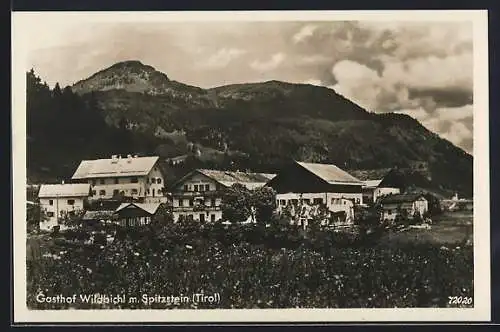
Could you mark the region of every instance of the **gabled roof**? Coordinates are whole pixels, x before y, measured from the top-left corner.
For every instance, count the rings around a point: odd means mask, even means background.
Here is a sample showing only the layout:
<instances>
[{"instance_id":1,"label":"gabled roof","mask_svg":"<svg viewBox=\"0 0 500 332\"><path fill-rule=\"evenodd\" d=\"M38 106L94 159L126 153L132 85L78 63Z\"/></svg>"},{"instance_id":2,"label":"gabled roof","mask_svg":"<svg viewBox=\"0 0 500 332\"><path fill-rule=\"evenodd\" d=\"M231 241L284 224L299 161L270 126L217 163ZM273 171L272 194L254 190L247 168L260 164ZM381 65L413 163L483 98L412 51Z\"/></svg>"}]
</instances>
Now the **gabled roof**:
<instances>
[{"instance_id":1,"label":"gabled roof","mask_svg":"<svg viewBox=\"0 0 500 332\"><path fill-rule=\"evenodd\" d=\"M422 197L423 197L423 194L417 193L412 193L408 194L394 194L385 196L380 199L380 203L383 204L387 204L404 203L413 202L417 200Z\"/></svg>"},{"instance_id":2,"label":"gabled roof","mask_svg":"<svg viewBox=\"0 0 500 332\"><path fill-rule=\"evenodd\" d=\"M331 184L345 184L352 185L350 184L362 185L363 183L358 179L351 175L345 171L332 164L324 164L312 163L296 162L296 163L315 175L325 181Z\"/></svg>"},{"instance_id":3,"label":"gabled roof","mask_svg":"<svg viewBox=\"0 0 500 332\"><path fill-rule=\"evenodd\" d=\"M84 197L89 196L90 192L90 184L82 184L79 183L75 184L42 184L39 192L37 197L41 198L45 198L68 197Z\"/></svg>"},{"instance_id":4,"label":"gabled roof","mask_svg":"<svg viewBox=\"0 0 500 332\"><path fill-rule=\"evenodd\" d=\"M196 169L185 176L176 182L173 187L175 187L196 173L201 174L219 183L224 186L229 187L237 183L241 184L250 189L262 187L269 181L274 178L277 174L263 173L253 173L247 172L229 171L225 171L205 169Z\"/></svg>"},{"instance_id":5,"label":"gabled roof","mask_svg":"<svg viewBox=\"0 0 500 332\"><path fill-rule=\"evenodd\" d=\"M122 203L114 212L116 213L130 206L134 206L152 215L155 214L161 204L162 203Z\"/></svg>"},{"instance_id":6,"label":"gabled roof","mask_svg":"<svg viewBox=\"0 0 500 332\"><path fill-rule=\"evenodd\" d=\"M148 174L157 162L159 158L158 156L151 156L149 157L130 157L90 160L83 160L73 175L72 179L81 179L94 178L111 177L134 176L144 176Z\"/></svg>"},{"instance_id":7,"label":"gabled roof","mask_svg":"<svg viewBox=\"0 0 500 332\"><path fill-rule=\"evenodd\" d=\"M260 173L240 172L228 171L224 171L204 169L198 169L197 171L202 174L214 180L227 187L229 187L237 183L241 184L250 189L258 187L263 186L270 180L276 176L276 174Z\"/></svg>"},{"instance_id":8,"label":"gabled roof","mask_svg":"<svg viewBox=\"0 0 500 332\"><path fill-rule=\"evenodd\" d=\"M364 183L364 187L373 188L375 188L379 186L382 181L382 179L377 179L379 180L367 180L363 181Z\"/></svg>"}]
</instances>

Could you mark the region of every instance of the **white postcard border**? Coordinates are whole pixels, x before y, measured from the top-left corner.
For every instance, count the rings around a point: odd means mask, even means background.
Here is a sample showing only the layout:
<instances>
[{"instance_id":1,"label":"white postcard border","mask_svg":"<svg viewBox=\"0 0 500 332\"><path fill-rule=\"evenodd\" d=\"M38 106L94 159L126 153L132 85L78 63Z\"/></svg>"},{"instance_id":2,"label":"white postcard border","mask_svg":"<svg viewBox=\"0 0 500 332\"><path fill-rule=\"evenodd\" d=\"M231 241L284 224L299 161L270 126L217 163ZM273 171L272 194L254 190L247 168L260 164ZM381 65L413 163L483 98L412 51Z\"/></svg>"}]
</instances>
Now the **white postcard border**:
<instances>
[{"instance_id":1,"label":"white postcard border","mask_svg":"<svg viewBox=\"0 0 500 332\"><path fill-rule=\"evenodd\" d=\"M83 322L112 322L116 323L139 322L191 323L202 322L370 322L423 321L489 321L491 313L490 277L489 172L488 35L487 10L421 11L293 11L223 12L12 12L12 125L13 189L14 305L14 323L40 322L60 323ZM474 263L474 308L376 309L259 309L161 310L28 310L26 303L26 189L26 72L29 68L25 62L27 53L25 45L30 42L22 31L30 26L52 20L81 20L87 23L106 22L210 21L214 22L229 21L329 21L352 20L387 21L460 21L467 20L473 22L474 36Z\"/></svg>"}]
</instances>

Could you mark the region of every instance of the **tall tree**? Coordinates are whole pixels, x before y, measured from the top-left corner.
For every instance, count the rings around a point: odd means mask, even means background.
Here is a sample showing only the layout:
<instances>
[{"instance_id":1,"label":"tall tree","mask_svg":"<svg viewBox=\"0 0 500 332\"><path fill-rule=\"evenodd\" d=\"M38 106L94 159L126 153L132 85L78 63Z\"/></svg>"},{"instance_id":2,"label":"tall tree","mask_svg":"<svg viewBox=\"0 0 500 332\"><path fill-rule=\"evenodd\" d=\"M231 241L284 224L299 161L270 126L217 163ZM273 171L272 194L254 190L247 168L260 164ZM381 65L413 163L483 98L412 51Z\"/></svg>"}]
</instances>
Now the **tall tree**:
<instances>
[{"instance_id":1,"label":"tall tree","mask_svg":"<svg viewBox=\"0 0 500 332\"><path fill-rule=\"evenodd\" d=\"M232 186L226 190L223 197L221 206L223 219L232 222L242 222L247 220L251 215L251 210L250 199L251 195L249 190L242 185L237 183Z\"/></svg>"}]
</instances>

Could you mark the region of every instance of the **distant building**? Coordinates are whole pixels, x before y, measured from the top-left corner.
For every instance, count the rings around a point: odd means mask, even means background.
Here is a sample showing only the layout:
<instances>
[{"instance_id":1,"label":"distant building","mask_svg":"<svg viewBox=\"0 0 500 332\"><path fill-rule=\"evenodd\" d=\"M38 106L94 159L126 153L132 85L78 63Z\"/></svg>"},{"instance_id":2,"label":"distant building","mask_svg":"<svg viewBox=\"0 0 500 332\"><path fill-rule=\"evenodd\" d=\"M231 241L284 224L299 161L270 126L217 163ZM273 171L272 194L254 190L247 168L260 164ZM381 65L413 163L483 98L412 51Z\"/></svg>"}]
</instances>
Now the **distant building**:
<instances>
[{"instance_id":1,"label":"distant building","mask_svg":"<svg viewBox=\"0 0 500 332\"><path fill-rule=\"evenodd\" d=\"M253 189L264 186L276 174L236 172L202 169L198 169L189 173L172 186L172 203L174 222L185 219L198 220L202 222L208 221L213 222L222 218L222 213L221 206L224 190L237 183L241 184L249 189Z\"/></svg>"},{"instance_id":2,"label":"distant building","mask_svg":"<svg viewBox=\"0 0 500 332\"><path fill-rule=\"evenodd\" d=\"M183 155L166 159L167 163L168 163L173 166L184 164L186 160L189 156L190 155L187 154Z\"/></svg>"},{"instance_id":3,"label":"distant building","mask_svg":"<svg viewBox=\"0 0 500 332\"><path fill-rule=\"evenodd\" d=\"M85 204L91 194L91 189L89 184L42 184L38 194L41 209L47 218L47 220L40 220L40 230L50 230L55 226L60 226L61 230L65 228L65 226L59 223L59 218L66 214L70 215L80 210L84 210Z\"/></svg>"},{"instance_id":4,"label":"distant building","mask_svg":"<svg viewBox=\"0 0 500 332\"><path fill-rule=\"evenodd\" d=\"M363 196L362 192L363 182L359 180L343 170L332 164L321 164L313 163L295 162L280 171L278 175L268 182L267 185L273 188L277 193L277 203L278 211L281 212L286 208L292 206L295 210L302 205L315 205L324 204L328 210L333 213L344 212L346 221L351 222L354 216L354 204L363 204Z\"/></svg>"},{"instance_id":5,"label":"distant building","mask_svg":"<svg viewBox=\"0 0 500 332\"><path fill-rule=\"evenodd\" d=\"M389 195L381 198L379 202L382 209L382 219L388 221L393 222L399 214L404 210L406 214L411 220L417 211L421 216L429 210L428 203L427 199L421 194L415 193L417 194L399 194Z\"/></svg>"},{"instance_id":6,"label":"distant building","mask_svg":"<svg viewBox=\"0 0 500 332\"><path fill-rule=\"evenodd\" d=\"M163 202L167 200L167 196L164 193L164 178L158 164L159 157L155 156L145 157L139 157L131 155L123 158L118 155L114 155L109 159L83 160L79 165L72 178L75 181L84 181L91 185L92 195L93 199L109 199L119 196L123 196L142 199L146 202Z\"/></svg>"},{"instance_id":7,"label":"distant building","mask_svg":"<svg viewBox=\"0 0 500 332\"><path fill-rule=\"evenodd\" d=\"M387 195L396 194L400 194L400 188L392 187L387 184L384 185L382 178L378 180L366 180L362 182L364 182L363 189L363 201L365 204L372 203L376 202L379 198Z\"/></svg>"}]
</instances>

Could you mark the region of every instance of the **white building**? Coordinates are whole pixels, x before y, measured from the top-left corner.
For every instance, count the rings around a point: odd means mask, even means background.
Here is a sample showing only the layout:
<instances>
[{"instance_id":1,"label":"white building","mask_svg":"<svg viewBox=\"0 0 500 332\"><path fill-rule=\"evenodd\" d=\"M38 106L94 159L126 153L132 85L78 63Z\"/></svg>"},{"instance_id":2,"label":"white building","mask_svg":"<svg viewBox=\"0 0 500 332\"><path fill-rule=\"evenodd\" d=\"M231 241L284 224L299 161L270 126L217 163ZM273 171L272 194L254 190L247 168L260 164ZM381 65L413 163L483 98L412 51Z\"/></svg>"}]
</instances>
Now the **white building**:
<instances>
[{"instance_id":1,"label":"white building","mask_svg":"<svg viewBox=\"0 0 500 332\"><path fill-rule=\"evenodd\" d=\"M377 180L368 180L364 181L363 190L363 198L366 203L372 203L376 202L379 198L387 195L396 194L400 194L400 189L395 187L390 186L383 183L383 179L379 179Z\"/></svg>"},{"instance_id":2,"label":"white building","mask_svg":"<svg viewBox=\"0 0 500 332\"><path fill-rule=\"evenodd\" d=\"M55 226L60 226L60 230L66 228L64 224L60 224L58 219L66 214L72 215L71 214L84 209L84 204L91 194L90 185L85 183L83 184L42 184L38 195L41 209L47 218L47 220L40 220L40 230L50 230Z\"/></svg>"},{"instance_id":3,"label":"white building","mask_svg":"<svg viewBox=\"0 0 500 332\"><path fill-rule=\"evenodd\" d=\"M172 201L174 220L177 221L184 219L198 220L202 222L208 221L212 222L217 221L222 218L222 213L221 206L224 190L236 183L241 184L249 189L253 189L264 186L267 182L275 176L274 174L258 173L236 172L223 171L203 169L198 169L189 173L172 186Z\"/></svg>"},{"instance_id":4,"label":"white building","mask_svg":"<svg viewBox=\"0 0 500 332\"><path fill-rule=\"evenodd\" d=\"M345 221L349 223L353 221L354 213L354 204L363 204L363 199L362 190L363 182L332 164L322 164L312 163L296 162L285 168L266 185L273 188L277 192L276 201L279 213L293 205L295 211L299 207L305 205L318 205L322 204L332 213L344 212L345 216Z\"/></svg>"},{"instance_id":5,"label":"white building","mask_svg":"<svg viewBox=\"0 0 500 332\"><path fill-rule=\"evenodd\" d=\"M158 163L159 157L155 156L141 157L129 155L125 158L118 155L114 155L109 159L83 160L73 175L72 180L81 182L84 181L91 185L92 195L94 199L109 199L121 195L136 198L143 198L145 202L154 203L166 202L167 197L164 193L164 178L160 170Z\"/></svg>"}]
</instances>

